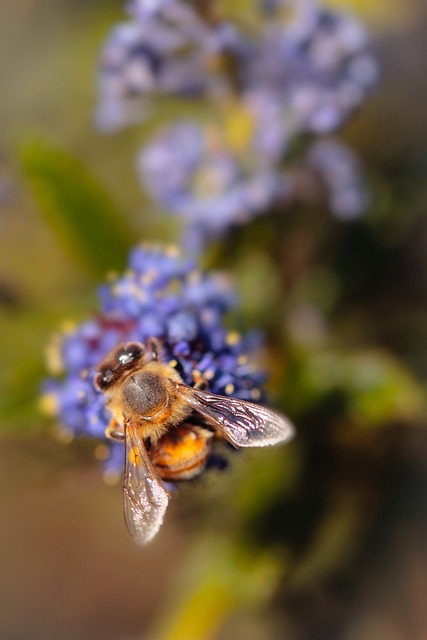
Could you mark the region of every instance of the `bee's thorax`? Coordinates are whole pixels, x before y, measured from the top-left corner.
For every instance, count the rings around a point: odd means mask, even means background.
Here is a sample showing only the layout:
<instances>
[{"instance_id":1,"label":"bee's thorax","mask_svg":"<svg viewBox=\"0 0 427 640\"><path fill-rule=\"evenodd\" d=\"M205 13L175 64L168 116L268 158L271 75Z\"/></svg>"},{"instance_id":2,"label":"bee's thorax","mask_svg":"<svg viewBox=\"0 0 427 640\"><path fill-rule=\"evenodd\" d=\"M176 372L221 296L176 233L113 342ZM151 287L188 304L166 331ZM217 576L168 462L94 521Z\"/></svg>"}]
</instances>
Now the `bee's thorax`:
<instances>
[{"instance_id":1,"label":"bee's thorax","mask_svg":"<svg viewBox=\"0 0 427 640\"><path fill-rule=\"evenodd\" d=\"M166 387L161 377L153 372L143 370L129 376L123 386L123 401L125 406L141 418L148 419L156 414L169 404L169 395Z\"/></svg>"},{"instance_id":2,"label":"bee's thorax","mask_svg":"<svg viewBox=\"0 0 427 640\"><path fill-rule=\"evenodd\" d=\"M148 438L155 443L168 429L181 423L189 414L191 410L187 403L181 399L177 392L178 385L182 384L182 380L175 370L161 362L151 361L131 373L125 378L120 386L114 388L113 392L107 397L107 406L118 424L123 424L123 419L130 419L139 427L144 438Z\"/></svg>"}]
</instances>

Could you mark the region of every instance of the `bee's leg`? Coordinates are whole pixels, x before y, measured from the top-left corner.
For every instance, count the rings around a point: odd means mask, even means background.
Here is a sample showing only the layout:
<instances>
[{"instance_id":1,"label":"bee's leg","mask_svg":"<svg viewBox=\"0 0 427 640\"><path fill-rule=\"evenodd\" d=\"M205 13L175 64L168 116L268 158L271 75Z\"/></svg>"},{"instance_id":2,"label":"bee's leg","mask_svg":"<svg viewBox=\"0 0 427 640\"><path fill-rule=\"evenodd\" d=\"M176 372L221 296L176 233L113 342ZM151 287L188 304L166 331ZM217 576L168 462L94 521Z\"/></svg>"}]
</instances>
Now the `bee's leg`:
<instances>
[{"instance_id":1,"label":"bee's leg","mask_svg":"<svg viewBox=\"0 0 427 640\"><path fill-rule=\"evenodd\" d=\"M157 339L153 338L151 338L148 342L148 346L151 353L152 362L153 361L158 361L159 357L160 347L160 345Z\"/></svg>"},{"instance_id":2,"label":"bee's leg","mask_svg":"<svg viewBox=\"0 0 427 640\"><path fill-rule=\"evenodd\" d=\"M116 419L112 419L109 424L105 431L105 434L107 438L111 439L116 441L123 442L125 438L125 435L123 427L117 423Z\"/></svg>"},{"instance_id":3,"label":"bee's leg","mask_svg":"<svg viewBox=\"0 0 427 640\"><path fill-rule=\"evenodd\" d=\"M195 389L202 390L206 389L208 386L208 382L201 372L196 369L194 369L192 373L194 382L193 388Z\"/></svg>"}]
</instances>

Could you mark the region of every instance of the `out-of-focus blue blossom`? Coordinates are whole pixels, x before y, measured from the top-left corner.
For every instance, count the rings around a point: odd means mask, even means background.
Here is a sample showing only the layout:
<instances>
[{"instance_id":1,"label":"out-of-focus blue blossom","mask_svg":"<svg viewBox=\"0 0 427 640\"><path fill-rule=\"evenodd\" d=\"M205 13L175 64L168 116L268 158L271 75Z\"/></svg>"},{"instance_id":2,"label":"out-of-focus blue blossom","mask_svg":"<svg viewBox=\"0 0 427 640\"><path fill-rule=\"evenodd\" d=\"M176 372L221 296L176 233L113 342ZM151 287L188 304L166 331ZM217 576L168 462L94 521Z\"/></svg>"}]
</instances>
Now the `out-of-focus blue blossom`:
<instances>
[{"instance_id":1,"label":"out-of-focus blue blossom","mask_svg":"<svg viewBox=\"0 0 427 640\"><path fill-rule=\"evenodd\" d=\"M245 222L274 208L284 211L295 201L319 198L319 186L323 188L330 211L338 218L345 220L354 219L365 212L370 201L359 159L349 148L335 140L327 138L315 140L304 155L293 162L279 162L281 145L287 144L278 120L275 127L273 111L272 131L261 127L253 133L252 145L245 148L243 153L229 145L219 130L205 129L190 122L182 122L164 131L141 152L138 162L139 171L150 194L165 210L179 216L184 221L184 242L187 249L196 252L202 250L207 240L220 235L228 228Z\"/></svg>"},{"instance_id":2,"label":"out-of-focus blue blossom","mask_svg":"<svg viewBox=\"0 0 427 640\"><path fill-rule=\"evenodd\" d=\"M133 21L118 27L106 44L101 66L101 97L98 118L101 125L111 129L142 116L145 105L158 95L208 96L215 107L216 122L204 126L188 121L175 124L160 132L141 152L138 159L138 168L143 186L160 206L184 220L184 248L196 252L201 251L207 240L272 209L285 209L302 194L295 182L294 165L302 161L294 155L299 142L306 139L313 149L306 157L307 169L315 172L327 189L332 213L343 220L361 215L369 202L357 162L350 152L329 141L316 143L316 138L338 130L363 100L377 78L378 70L364 29L351 14L324 8L315 0L259 0L255 23L250 29L243 22L233 24L199 14L200 5L177 0L133 0L127 7Z\"/></svg>"},{"instance_id":3,"label":"out-of-focus blue blossom","mask_svg":"<svg viewBox=\"0 0 427 640\"><path fill-rule=\"evenodd\" d=\"M223 122L203 127L191 122L181 122L162 131L142 150L138 159L138 170L144 187L163 209L183 218L186 248L201 251L207 239L274 208L285 208L302 194L294 183L295 143L308 135L314 139L310 153L306 156L307 170L313 170L326 188L332 213L343 219L353 218L363 213L369 203L358 162L349 150L328 140L316 142L316 137L337 130L361 102L377 77L377 64L368 50L367 37L363 28L351 15L322 9L314 0L274 0L260 3L260 22L254 35L241 37L242 46L234 49L234 93L219 109Z\"/></svg>"},{"instance_id":4,"label":"out-of-focus blue blossom","mask_svg":"<svg viewBox=\"0 0 427 640\"><path fill-rule=\"evenodd\" d=\"M266 2L262 4L265 16L263 35L257 55L250 58L244 76L244 89L254 87L268 91L280 101L286 117L288 131L297 135L304 132L319 134L334 131L342 125L355 108L363 102L367 92L376 82L378 75L378 65L369 51L367 35L360 23L350 14L321 8L318 3L310 0L281 0L274 2Z\"/></svg>"},{"instance_id":5,"label":"out-of-focus blue blossom","mask_svg":"<svg viewBox=\"0 0 427 640\"><path fill-rule=\"evenodd\" d=\"M161 343L161 357L165 362L174 361L181 376L186 384L193 385L200 372L208 381L212 392L256 401L261 398L260 386L265 374L254 367L246 352L251 350L250 336L247 340L226 330L224 316L234 304L235 298L226 279L219 274L206 274L197 270L192 262L181 259L175 249L137 247L130 255L128 271L111 284L100 289L100 310L98 315L63 334L50 354L54 376L45 383L45 398L54 408L54 413L69 435L102 438L110 419L104 403L104 396L96 391L93 385L94 369L110 350L123 341L146 341L154 337ZM110 443L111 451L105 463L108 472L121 470L123 454L121 445Z\"/></svg>"},{"instance_id":6,"label":"out-of-focus blue blossom","mask_svg":"<svg viewBox=\"0 0 427 640\"><path fill-rule=\"evenodd\" d=\"M145 19L154 15L169 5L170 5L173 0L130 0L127 4L127 10L130 15L138 19Z\"/></svg>"},{"instance_id":7,"label":"out-of-focus blue blossom","mask_svg":"<svg viewBox=\"0 0 427 640\"><path fill-rule=\"evenodd\" d=\"M376 61L368 51L368 41L364 29L351 14L323 9L315 0L284 0L261 2L257 28L249 33L242 25L216 20L206 21L191 5L179 0L135 0L127 5L133 21L119 25L108 38L101 59L98 122L103 129L113 129L147 116L147 99L162 95L182 95L187 96L208 95L216 99L233 94L246 99L247 93L262 92L281 105L289 136L304 131L315 133L331 132L342 125L354 109L362 103L368 89L375 83L378 73Z\"/></svg>"},{"instance_id":8,"label":"out-of-focus blue blossom","mask_svg":"<svg viewBox=\"0 0 427 640\"><path fill-rule=\"evenodd\" d=\"M204 129L190 122L182 122L165 131L142 151L138 162L140 172L151 195L165 209L178 215L190 226L214 236L230 226L243 223L255 215L267 211L273 204L285 199L289 193L290 186L274 168L268 158L276 154L273 141L261 133L253 142L258 151L254 150L249 154L233 153L218 130Z\"/></svg>"},{"instance_id":9,"label":"out-of-focus blue blossom","mask_svg":"<svg viewBox=\"0 0 427 640\"><path fill-rule=\"evenodd\" d=\"M315 171L326 188L327 195L330 211L338 218L345 220L350 220L358 217L365 212L370 203L370 199L363 174L359 159L348 147L335 140L329 139L315 141L309 150L307 156L308 166Z\"/></svg>"},{"instance_id":10,"label":"out-of-focus blue blossom","mask_svg":"<svg viewBox=\"0 0 427 640\"><path fill-rule=\"evenodd\" d=\"M224 22L209 25L187 3L176 0L141 0L129 3L128 10L134 19L119 25L112 31L104 46L100 62L99 85L99 100L96 118L98 126L103 130L111 131L148 117L153 98L163 96L175 96L192 97L206 94L219 95L225 92L230 80L222 71L221 65L218 61L222 54L241 47L239 35L232 25Z\"/></svg>"},{"instance_id":11,"label":"out-of-focus blue blossom","mask_svg":"<svg viewBox=\"0 0 427 640\"><path fill-rule=\"evenodd\" d=\"M123 23L116 27L108 39L101 58L101 67L99 83L100 97L97 115L97 123L101 129L110 131L148 116L150 105L146 98L166 94L177 94L190 95L199 93L205 85L205 76L199 55L194 55L190 50L180 57L179 52L190 45L188 35L174 28L157 24L157 20L153 18L144 23L136 22Z\"/></svg>"}]
</instances>

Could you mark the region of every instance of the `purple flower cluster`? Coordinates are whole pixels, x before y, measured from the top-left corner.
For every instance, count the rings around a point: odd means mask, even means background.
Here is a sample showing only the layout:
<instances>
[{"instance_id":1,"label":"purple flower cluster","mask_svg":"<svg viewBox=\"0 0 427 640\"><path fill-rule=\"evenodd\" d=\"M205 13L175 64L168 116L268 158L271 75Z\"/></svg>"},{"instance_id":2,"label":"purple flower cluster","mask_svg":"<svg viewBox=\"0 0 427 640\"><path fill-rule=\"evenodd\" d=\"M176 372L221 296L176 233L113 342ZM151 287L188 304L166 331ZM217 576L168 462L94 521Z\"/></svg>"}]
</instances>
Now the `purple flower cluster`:
<instances>
[{"instance_id":1,"label":"purple flower cluster","mask_svg":"<svg viewBox=\"0 0 427 640\"><path fill-rule=\"evenodd\" d=\"M281 105L287 125L287 135L306 133L320 134L329 133L340 127L365 98L367 92L376 82L378 75L377 63L369 52L367 35L360 23L350 14L321 8L315 0L280 0L263 3L265 18L263 38L257 55L250 58L245 78L245 90L254 88L274 95ZM292 17L285 20L281 19L282 12L292 10Z\"/></svg>"},{"instance_id":2,"label":"purple flower cluster","mask_svg":"<svg viewBox=\"0 0 427 640\"><path fill-rule=\"evenodd\" d=\"M127 124L136 122L149 116L153 98L164 96L192 97L207 94L221 94L226 90L224 85L229 82L225 74L221 72L221 59L230 50L239 48L238 34L231 25L223 23L209 24L187 4L178 0L135 0L127 6L132 19L117 26L108 37L101 56L99 80L99 102L96 117L98 126L105 131L113 131Z\"/></svg>"},{"instance_id":3,"label":"purple flower cluster","mask_svg":"<svg viewBox=\"0 0 427 640\"><path fill-rule=\"evenodd\" d=\"M151 338L157 338L161 346L161 358L166 362L173 362L185 383L192 386L202 373L212 392L254 401L262 399L261 385L264 379L264 373L256 369L246 353L251 347L251 338L243 339L236 333L227 331L223 317L234 305L234 296L227 281L219 274L206 274L195 269L193 263L181 259L175 249L165 249L137 247L131 252L128 271L111 284L100 289L100 309L99 314L71 331L65 332L56 343L50 354L51 368L54 376L45 383L45 406L50 406L68 436L103 438L110 419L104 403L104 396L96 391L93 384L95 368L110 350L121 342L132 341L146 342ZM121 445L110 443L106 463L106 472L116 472L122 468L123 451Z\"/></svg>"},{"instance_id":4,"label":"purple flower cluster","mask_svg":"<svg viewBox=\"0 0 427 640\"><path fill-rule=\"evenodd\" d=\"M367 51L368 45L365 30L351 15L321 8L315 0L281 0L260 2L256 28L250 31L245 27L214 16L210 19L182 0L133 0L127 7L132 19L116 27L107 40L100 61L100 96L97 122L105 129L113 129L146 116L148 100L162 95L205 96L216 99L238 95L244 100L252 93L265 93L270 101L279 102L286 124L285 137L306 131L318 134L332 131L341 126L354 109L362 103L369 88L375 83L378 72L376 62Z\"/></svg>"},{"instance_id":5,"label":"purple flower cluster","mask_svg":"<svg viewBox=\"0 0 427 640\"><path fill-rule=\"evenodd\" d=\"M332 213L341 219L351 219L364 212L368 202L358 162L350 150L320 137L338 130L364 99L377 78L378 69L363 28L351 14L321 8L316 0L265 0L259 3L255 26L250 29L241 24L207 19L188 4L175 0L135 0L128 6L134 21L115 31L106 47L101 70L101 112L115 115L106 126L110 128L141 116L139 101L161 95L208 96L215 108L215 121L203 125L190 121L182 121L166 128L141 150L138 160L138 169L142 184L160 207L184 220L184 245L191 250L201 250L208 239L271 209L285 209L303 194L299 193L300 181L294 180L295 144L304 138L314 139L313 152L303 157L327 190L327 197ZM127 96L135 109L132 114L117 103L112 110L113 85L120 87L116 95ZM120 37L120 30L133 33L138 45L129 37L125 43ZM114 65L107 63L112 57L121 62ZM130 81L131 77L143 79L142 83ZM171 38L180 42L176 47L171 45ZM150 55L147 63L147 41Z\"/></svg>"},{"instance_id":6,"label":"purple flower cluster","mask_svg":"<svg viewBox=\"0 0 427 640\"><path fill-rule=\"evenodd\" d=\"M206 130L191 122L182 122L165 131L154 141L144 148L138 160L139 171L143 174L148 192L164 209L180 216L185 223L184 243L187 249L197 249L197 244L205 236L220 235L227 227L244 223L254 216L267 210L275 203L284 202L289 195L290 186L279 172L269 162L261 163L266 156L255 150L250 156L231 154L219 130ZM254 146L261 146L253 139ZM257 161L257 167L252 166Z\"/></svg>"},{"instance_id":7,"label":"purple flower cluster","mask_svg":"<svg viewBox=\"0 0 427 640\"><path fill-rule=\"evenodd\" d=\"M319 138L310 145L304 155L291 161L286 159L281 164L275 163L277 136L270 139L268 131L260 131L258 138L252 137L252 147L232 153L219 130L205 129L190 122L182 122L167 129L143 149L138 159L138 171L143 177L148 193L167 211L178 215L184 222L183 242L186 249L198 253L209 239L221 236L225 229L245 223L252 218L271 210L284 211L294 202L310 200L309 184L319 203L323 191L327 206L334 216L342 220L351 220L363 214L369 206L370 200L360 162L355 154L345 145L332 138Z\"/></svg>"}]
</instances>

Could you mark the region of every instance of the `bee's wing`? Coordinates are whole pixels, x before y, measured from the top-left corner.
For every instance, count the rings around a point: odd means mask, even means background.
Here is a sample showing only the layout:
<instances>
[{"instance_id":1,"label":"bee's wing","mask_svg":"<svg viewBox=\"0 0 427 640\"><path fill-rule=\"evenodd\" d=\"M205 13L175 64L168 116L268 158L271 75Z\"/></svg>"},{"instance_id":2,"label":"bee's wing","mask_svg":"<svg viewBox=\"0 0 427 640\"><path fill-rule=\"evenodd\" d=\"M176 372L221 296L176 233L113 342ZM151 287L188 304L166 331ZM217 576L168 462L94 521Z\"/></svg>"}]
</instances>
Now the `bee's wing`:
<instances>
[{"instance_id":1,"label":"bee's wing","mask_svg":"<svg viewBox=\"0 0 427 640\"><path fill-rule=\"evenodd\" d=\"M150 460L143 441L133 423L129 421L125 425L125 464L123 488L124 514L127 527L131 535L135 537L138 543L143 544L150 542L158 531L163 521L169 499L167 491L162 481L156 472Z\"/></svg>"},{"instance_id":2,"label":"bee's wing","mask_svg":"<svg viewBox=\"0 0 427 640\"><path fill-rule=\"evenodd\" d=\"M233 444L240 447L263 446L269 446L284 442L290 439L294 433L294 427L288 419L262 406L235 398L222 396L199 390L181 384L177 387L179 393L193 409L199 413L210 423L214 426Z\"/></svg>"}]
</instances>

